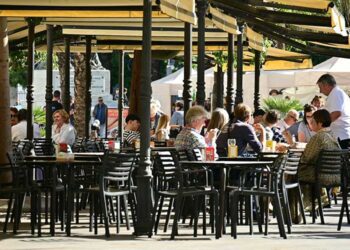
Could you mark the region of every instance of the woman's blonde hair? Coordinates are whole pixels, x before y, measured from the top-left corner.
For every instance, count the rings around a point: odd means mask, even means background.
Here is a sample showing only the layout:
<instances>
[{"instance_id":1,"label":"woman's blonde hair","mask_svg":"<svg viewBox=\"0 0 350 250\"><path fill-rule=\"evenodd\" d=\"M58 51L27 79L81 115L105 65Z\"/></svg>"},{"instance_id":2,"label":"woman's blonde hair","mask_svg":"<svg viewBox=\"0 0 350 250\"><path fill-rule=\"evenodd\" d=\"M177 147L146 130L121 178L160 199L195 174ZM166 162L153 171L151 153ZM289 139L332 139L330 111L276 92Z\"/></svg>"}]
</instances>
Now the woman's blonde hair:
<instances>
[{"instance_id":1,"label":"woman's blonde hair","mask_svg":"<svg viewBox=\"0 0 350 250\"><path fill-rule=\"evenodd\" d=\"M157 140L158 140L163 137L162 136L162 135L164 131L165 130L162 130L167 128L170 121L170 117L168 115L164 114L159 118L159 119L155 134Z\"/></svg>"},{"instance_id":2,"label":"woman's blonde hair","mask_svg":"<svg viewBox=\"0 0 350 250\"><path fill-rule=\"evenodd\" d=\"M209 123L207 129L209 131L211 130L209 129L214 129L216 128L220 130L229 122L229 116L226 110L222 108L216 108L213 112Z\"/></svg>"},{"instance_id":3,"label":"woman's blonde hair","mask_svg":"<svg viewBox=\"0 0 350 250\"><path fill-rule=\"evenodd\" d=\"M169 116L165 114L163 114L159 119L158 124L156 128L156 132L162 129L167 128L168 124L169 124L170 120Z\"/></svg>"},{"instance_id":4,"label":"woman's blonde hair","mask_svg":"<svg viewBox=\"0 0 350 250\"><path fill-rule=\"evenodd\" d=\"M69 123L69 118L70 118L68 113L63 109L58 109L60 110L56 110L53 114L53 118L55 114L58 113L62 116L64 123Z\"/></svg>"}]
</instances>

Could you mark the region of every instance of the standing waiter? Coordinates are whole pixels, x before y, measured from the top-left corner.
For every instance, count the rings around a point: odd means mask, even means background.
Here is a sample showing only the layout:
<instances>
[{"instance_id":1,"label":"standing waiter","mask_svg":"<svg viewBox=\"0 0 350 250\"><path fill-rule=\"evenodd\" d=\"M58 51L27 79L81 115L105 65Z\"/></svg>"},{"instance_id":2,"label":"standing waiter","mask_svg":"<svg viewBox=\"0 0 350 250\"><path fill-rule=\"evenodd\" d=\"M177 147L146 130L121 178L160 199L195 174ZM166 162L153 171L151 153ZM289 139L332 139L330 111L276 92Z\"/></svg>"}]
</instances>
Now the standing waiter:
<instances>
[{"instance_id":1,"label":"standing waiter","mask_svg":"<svg viewBox=\"0 0 350 250\"><path fill-rule=\"evenodd\" d=\"M317 84L319 87L321 93L327 95L327 100L324 108L331 114L331 118L332 122L330 127L332 132L334 136L338 141L342 149L348 149L350 146L350 99L348 95L341 89L336 85L336 82L333 76L329 74L324 74L318 79Z\"/></svg>"}]
</instances>

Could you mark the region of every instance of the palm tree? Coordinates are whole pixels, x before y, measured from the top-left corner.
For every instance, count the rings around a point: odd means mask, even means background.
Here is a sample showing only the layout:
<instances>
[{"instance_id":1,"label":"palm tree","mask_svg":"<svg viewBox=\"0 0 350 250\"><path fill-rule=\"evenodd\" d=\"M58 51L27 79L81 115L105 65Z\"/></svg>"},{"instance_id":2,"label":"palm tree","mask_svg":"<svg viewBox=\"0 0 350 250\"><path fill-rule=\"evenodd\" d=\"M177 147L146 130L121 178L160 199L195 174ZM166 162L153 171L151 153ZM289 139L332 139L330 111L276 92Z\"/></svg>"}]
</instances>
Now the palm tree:
<instances>
[{"instance_id":1,"label":"palm tree","mask_svg":"<svg viewBox=\"0 0 350 250\"><path fill-rule=\"evenodd\" d=\"M86 95L85 97L86 89L86 65L85 63L86 59L86 55L81 53L75 53L73 59L73 65L75 70L74 81L74 85L75 85L74 89L75 103L74 126L77 132L77 137L85 137L85 112L86 108L85 101Z\"/></svg>"}]
</instances>

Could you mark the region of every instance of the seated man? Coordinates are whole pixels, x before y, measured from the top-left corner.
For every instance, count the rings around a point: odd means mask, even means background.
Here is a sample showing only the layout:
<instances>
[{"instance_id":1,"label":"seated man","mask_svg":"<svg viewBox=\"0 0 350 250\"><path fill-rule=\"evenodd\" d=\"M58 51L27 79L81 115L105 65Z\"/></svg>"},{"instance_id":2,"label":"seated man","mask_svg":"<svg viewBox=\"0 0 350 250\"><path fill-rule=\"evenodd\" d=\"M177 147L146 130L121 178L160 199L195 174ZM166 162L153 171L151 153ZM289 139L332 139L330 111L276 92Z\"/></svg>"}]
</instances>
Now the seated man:
<instances>
[{"instance_id":1,"label":"seated man","mask_svg":"<svg viewBox=\"0 0 350 250\"><path fill-rule=\"evenodd\" d=\"M126 124L124 128L123 136L123 140L124 146L128 147L129 146L133 146L136 140L139 139L140 139L140 134L139 130L140 124L140 119L137 115L131 114L130 114L126 117L125 122Z\"/></svg>"},{"instance_id":2,"label":"seated man","mask_svg":"<svg viewBox=\"0 0 350 250\"><path fill-rule=\"evenodd\" d=\"M281 132L283 132L289 128L290 127L297 122L298 122L299 117L299 113L296 110L292 109L287 113L287 114L284 119L277 122L276 126L279 127Z\"/></svg>"},{"instance_id":3,"label":"seated man","mask_svg":"<svg viewBox=\"0 0 350 250\"><path fill-rule=\"evenodd\" d=\"M214 129L208 132L208 133L205 139L200 133L205 123L206 119L208 119L208 114L206 110L201 106L193 106L187 111L185 119L186 125L177 136L175 141L175 145L176 149L181 150L191 150L197 148L204 148L209 145L214 145L217 131Z\"/></svg>"}]
</instances>

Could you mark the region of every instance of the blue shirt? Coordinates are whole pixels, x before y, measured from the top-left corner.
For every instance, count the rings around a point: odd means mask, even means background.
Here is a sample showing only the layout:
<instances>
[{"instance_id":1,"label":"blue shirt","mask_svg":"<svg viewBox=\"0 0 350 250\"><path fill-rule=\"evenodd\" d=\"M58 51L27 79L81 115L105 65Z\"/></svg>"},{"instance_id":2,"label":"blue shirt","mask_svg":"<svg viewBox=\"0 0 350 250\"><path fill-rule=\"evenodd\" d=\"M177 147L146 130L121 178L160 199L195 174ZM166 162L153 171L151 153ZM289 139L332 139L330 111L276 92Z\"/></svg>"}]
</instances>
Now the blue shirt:
<instances>
[{"instance_id":1,"label":"blue shirt","mask_svg":"<svg viewBox=\"0 0 350 250\"><path fill-rule=\"evenodd\" d=\"M170 125L176 125L183 126L184 124L184 111L180 110L182 111L175 111L173 114L171 118Z\"/></svg>"}]
</instances>

